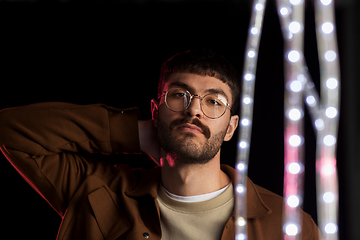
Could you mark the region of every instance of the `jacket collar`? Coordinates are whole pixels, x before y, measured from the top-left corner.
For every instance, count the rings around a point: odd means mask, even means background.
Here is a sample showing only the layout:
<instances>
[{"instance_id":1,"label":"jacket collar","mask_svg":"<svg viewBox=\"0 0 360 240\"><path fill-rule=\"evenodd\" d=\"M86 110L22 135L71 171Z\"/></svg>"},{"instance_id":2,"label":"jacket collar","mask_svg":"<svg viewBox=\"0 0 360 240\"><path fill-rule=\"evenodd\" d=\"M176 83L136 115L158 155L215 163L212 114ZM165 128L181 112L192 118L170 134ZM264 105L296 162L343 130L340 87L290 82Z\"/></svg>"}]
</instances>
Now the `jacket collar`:
<instances>
[{"instance_id":1,"label":"jacket collar","mask_svg":"<svg viewBox=\"0 0 360 240\"><path fill-rule=\"evenodd\" d=\"M149 170L139 170L142 177L139 182L137 186L132 190L125 193L130 197L141 197L147 195L151 195L155 200L157 196L157 189L160 182L161 171L161 167L156 167ZM255 218L270 214L271 210L264 202L261 197L260 194L256 188L256 185L247 177L247 218ZM222 163L221 168L231 179L233 184L235 179L235 169ZM234 210L232 214L234 216ZM233 188L236 189L236 187Z\"/></svg>"}]
</instances>

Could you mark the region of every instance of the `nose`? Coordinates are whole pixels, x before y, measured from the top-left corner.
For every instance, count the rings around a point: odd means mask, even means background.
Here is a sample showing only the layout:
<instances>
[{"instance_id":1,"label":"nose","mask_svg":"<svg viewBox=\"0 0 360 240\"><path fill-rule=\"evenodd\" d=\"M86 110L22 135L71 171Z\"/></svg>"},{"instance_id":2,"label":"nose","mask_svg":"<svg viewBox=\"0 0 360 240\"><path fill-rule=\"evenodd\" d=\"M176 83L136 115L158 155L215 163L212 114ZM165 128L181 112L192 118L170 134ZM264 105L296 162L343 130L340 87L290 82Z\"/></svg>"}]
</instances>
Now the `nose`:
<instances>
[{"instance_id":1,"label":"nose","mask_svg":"<svg viewBox=\"0 0 360 240\"><path fill-rule=\"evenodd\" d=\"M197 95L193 95L193 98L192 98L189 106L184 112L185 115L192 117L196 117L201 118L203 117L203 113L201 109L201 103L202 99L201 96Z\"/></svg>"}]
</instances>

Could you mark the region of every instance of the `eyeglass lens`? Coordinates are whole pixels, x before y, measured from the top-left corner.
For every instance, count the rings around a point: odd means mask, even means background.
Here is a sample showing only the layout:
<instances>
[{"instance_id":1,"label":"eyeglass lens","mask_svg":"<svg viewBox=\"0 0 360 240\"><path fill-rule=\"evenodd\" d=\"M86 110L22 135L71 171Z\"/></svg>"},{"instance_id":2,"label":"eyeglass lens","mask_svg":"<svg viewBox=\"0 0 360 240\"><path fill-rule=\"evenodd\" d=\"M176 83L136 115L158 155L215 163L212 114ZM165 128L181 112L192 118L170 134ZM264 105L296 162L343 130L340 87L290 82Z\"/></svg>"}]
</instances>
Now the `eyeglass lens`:
<instances>
[{"instance_id":1,"label":"eyeglass lens","mask_svg":"<svg viewBox=\"0 0 360 240\"><path fill-rule=\"evenodd\" d=\"M170 88L167 92L165 97L166 105L173 111L178 112L183 111L188 108L190 104L193 97L200 97L196 95L193 96L186 90L182 88ZM226 99L223 95L219 94L209 94L204 96L201 100L201 108L203 112L207 117L212 118L217 118L222 116L225 112L227 107L226 104Z\"/></svg>"}]
</instances>

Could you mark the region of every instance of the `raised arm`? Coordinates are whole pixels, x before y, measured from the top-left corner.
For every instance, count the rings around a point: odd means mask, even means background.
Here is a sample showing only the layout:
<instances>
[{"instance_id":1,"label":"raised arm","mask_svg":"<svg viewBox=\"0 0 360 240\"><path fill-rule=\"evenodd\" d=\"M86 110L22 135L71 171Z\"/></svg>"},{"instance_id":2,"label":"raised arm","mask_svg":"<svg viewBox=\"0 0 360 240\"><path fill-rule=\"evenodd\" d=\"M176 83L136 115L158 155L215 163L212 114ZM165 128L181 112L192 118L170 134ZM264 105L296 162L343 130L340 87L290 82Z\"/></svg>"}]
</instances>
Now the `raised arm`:
<instances>
[{"instance_id":1,"label":"raised arm","mask_svg":"<svg viewBox=\"0 0 360 240\"><path fill-rule=\"evenodd\" d=\"M111 165L85 159L78 153L83 152L98 152L109 154L123 152L140 152L137 114L137 108L127 109L117 109L98 104L94 105L83 106L65 103L42 103L23 107L7 109L0 112L0 148L5 156L30 185L44 197L60 215L64 214L69 200L79 185L88 175L96 174L105 176L112 173Z\"/></svg>"}]
</instances>

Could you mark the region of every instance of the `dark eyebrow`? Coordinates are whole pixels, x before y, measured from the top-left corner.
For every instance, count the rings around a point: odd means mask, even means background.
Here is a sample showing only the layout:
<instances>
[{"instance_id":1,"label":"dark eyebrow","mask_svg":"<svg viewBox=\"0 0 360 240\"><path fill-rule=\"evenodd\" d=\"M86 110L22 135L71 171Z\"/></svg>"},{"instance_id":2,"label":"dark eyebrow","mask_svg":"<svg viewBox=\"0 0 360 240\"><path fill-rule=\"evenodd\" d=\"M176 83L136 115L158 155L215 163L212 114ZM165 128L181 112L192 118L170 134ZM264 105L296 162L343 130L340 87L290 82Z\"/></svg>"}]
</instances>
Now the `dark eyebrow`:
<instances>
[{"instance_id":1,"label":"dark eyebrow","mask_svg":"<svg viewBox=\"0 0 360 240\"><path fill-rule=\"evenodd\" d=\"M169 84L169 88L172 87L180 87L185 89L189 91L190 92L194 92L194 89L186 84L181 82L176 81L174 82L173 82Z\"/></svg>"},{"instance_id":2,"label":"dark eyebrow","mask_svg":"<svg viewBox=\"0 0 360 240\"><path fill-rule=\"evenodd\" d=\"M212 88L207 90L206 89L206 93L210 93L219 94L225 96L225 97L228 101L228 97L222 89L216 88Z\"/></svg>"},{"instance_id":3,"label":"dark eyebrow","mask_svg":"<svg viewBox=\"0 0 360 240\"><path fill-rule=\"evenodd\" d=\"M179 87L183 88L193 94L194 93L194 89L186 84L181 82L176 81L169 84L169 88L172 87ZM223 95L228 101L228 97L222 89L218 88L210 88L205 91L205 94L213 93L214 94L218 94Z\"/></svg>"}]
</instances>

